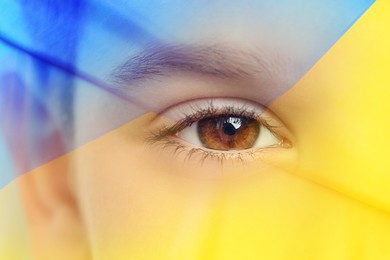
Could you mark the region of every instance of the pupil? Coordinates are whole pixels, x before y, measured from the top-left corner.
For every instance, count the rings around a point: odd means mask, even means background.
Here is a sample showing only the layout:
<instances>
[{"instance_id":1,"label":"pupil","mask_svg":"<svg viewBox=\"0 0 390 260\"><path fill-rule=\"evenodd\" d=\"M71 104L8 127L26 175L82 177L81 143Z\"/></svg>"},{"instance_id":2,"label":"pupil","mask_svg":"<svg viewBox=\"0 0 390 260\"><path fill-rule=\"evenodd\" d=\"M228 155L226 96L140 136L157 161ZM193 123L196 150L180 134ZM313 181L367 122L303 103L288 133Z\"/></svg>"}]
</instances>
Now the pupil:
<instances>
[{"instance_id":1,"label":"pupil","mask_svg":"<svg viewBox=\"0 0 390 260\"><path fill-rule=\"evenodd\" d=\"M227 135L231 135L229 136L235 135L237 131L236 128L232 125L234 124L228 123L224 123L223 126L223 132Z\"/></svg>"}]
</instances>

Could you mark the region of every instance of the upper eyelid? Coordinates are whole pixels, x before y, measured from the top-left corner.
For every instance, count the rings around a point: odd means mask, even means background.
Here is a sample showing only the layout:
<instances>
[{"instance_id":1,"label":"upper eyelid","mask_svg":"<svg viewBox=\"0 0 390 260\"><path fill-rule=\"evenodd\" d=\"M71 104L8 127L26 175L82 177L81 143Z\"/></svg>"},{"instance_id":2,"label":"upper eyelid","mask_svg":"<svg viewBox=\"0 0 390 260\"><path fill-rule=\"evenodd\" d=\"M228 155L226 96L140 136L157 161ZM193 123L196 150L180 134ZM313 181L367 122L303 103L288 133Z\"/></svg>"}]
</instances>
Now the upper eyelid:
<instances>
[{"instance_id":1,"label":"upper eyelid","mask_svg":"<svg viewBox=\"0 0 390 260\"><path fill-rule=\"evenodd\" d=\"M143 93L150 95L154 98L159 96L160 90L176 91L170 87L169 81L176 78L193 80L194 78L203 80L203 84L218 83L214 90L221 93L241 91L252 91L255 87L257 92L262 94L258 97L262 104L267 105L273 101L291 85L295 82L291 77L295 73L292 66L286 65L291 63L286 56L279 55L276 51L272 52L254 48L239 48L225 44L203 45L184 45L166 45L154 47L148 47L113 70L108 79L111 84L112 91L127 99L142 99ZM152 105L152 112L160 109ZM155 94L150 94L152 89Z\"/></svg>"},{"instance_id":2,"label":"upper eyelid","mask_svg":"<svg viewBox=\"0 0 390 260\"><path fill-rule=\"evenodd\" d=\"M181 118L187 115L192 114L195 112L201 112L212 109L216 110L233 109L236 113L239 109L252 112L253 115L255 110L259 114L265 111L266 109L264 106L253 101L248 99L227 97L210 97L206 98L195 99L184 101L174 105L170 106L159 113L160 116L164 116L177 121ZM175 115L169 112L175 111L175 110L179 112ZM175 116L180 118L174 118Z\"/></svg>"},{"instance_id":3,"label":"upper eyelid","mask_svg":"<svg viewBox=\"0 0 390 260\"><path fill-rule=\"evenodd\" d=\"M288 55L284 55L278 50L269 50L254 46L236 46L228 43L208 44L199 43L197 44L184 44L172 45L166 44L146 46L141 52L135 53L112 71L107 79L110 83L110 88L113 93L132 103L134 103L146 111L151 111L160 113L162 109L171 103L180 101L184 92L190 98L195 96L202 97L206 95L221 95L247 97L255 97L261 104L268 106L288 89L296 83L298 70ZM157 102L148 102L152 100ZM255 90L256 94L252 95Z\"/></svg>"},{"instance_id":4,"label":"upper eyelid","mask_svg":"<svg viewBox=\"0 0 390 260\"><path fill-rule=\"evenodd\" d=\"M161 114L157 115L153 120L157 119L161 117L168 118L165 116L167 112L174 109L178 110L182 106L187 106L187 108L191 108L191 113L186 114L181 111L179 113L179 118L173 119L173 123L168 126L165 125L160 131L156 132L152 132L152 134L156 139L160 139L164 135L171 135L175 134L180 131L189 126L193 123L202 119L208 116L216 116L225 114L230 112L231 114L252 117L259 121L264 127L268 128L271 132L277 136L280 136L274 130L275 127L269 123L271 121L261 117L262 112L264 112L265 108L259 104L256 104L252 101L242 99L232 98L216 98L214 99L198 99L190 101L182 102L176 105L170 107L165 110ZM213 111L214 110L210 110L210 104L215 104L216 100L227 103L230 102L249 102L252 106L257 106L258 111L253 111L254 107L250 109L248 104L240 104L235 106L230 103L230 105L225 104L221 106L216 106L221 110L218 112L216 112L217 108ZM192 102L205 102L206 107L200 108L195 108L189 104L185 105Z\"/></svg>"}]
</instances>

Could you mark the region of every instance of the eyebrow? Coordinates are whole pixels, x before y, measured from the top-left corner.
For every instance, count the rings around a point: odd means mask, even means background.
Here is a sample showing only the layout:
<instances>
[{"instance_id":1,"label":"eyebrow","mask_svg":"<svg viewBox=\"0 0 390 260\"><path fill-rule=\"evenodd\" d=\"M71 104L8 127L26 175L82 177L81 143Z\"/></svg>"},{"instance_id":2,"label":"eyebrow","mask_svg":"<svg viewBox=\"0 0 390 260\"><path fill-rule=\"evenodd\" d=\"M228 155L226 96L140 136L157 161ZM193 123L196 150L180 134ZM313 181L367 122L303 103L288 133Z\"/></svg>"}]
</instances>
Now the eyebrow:
<instances>
[{"instance_id":1,"label":"eyebrow","mask_svg":"<svg viewBox=\"0 0 390 260\"><path fill-rule=\"evenodd\" d=\"M250 52L228 46L220 45L212 45L208 46L198 45L167 45L165 46L151 47L146 49L137 55L129 59L123 64L116 68L111 75L113 82L121 84L128 84L135 81L153 79L157 77L172 75L174 73L182 72L193 73L212 76L214 77L227 79L256 77L260 74L265 74L267 78L272 76L272 71L275 66L270 62L258 51L254 51Z\"/></svg>"}]
</instances>

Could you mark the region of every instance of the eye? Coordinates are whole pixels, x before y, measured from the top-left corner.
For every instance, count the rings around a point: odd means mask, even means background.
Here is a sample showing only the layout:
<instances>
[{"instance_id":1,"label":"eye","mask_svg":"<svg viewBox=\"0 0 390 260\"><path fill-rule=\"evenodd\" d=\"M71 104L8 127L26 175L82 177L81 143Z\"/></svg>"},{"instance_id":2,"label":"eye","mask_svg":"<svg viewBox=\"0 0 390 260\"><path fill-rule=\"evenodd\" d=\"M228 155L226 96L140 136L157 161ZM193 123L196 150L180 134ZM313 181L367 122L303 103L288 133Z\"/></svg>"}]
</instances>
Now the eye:
<instances>
[{"instance_id":1,"label":"eye","mask_svg":"<svg viewBox=\"0 0 390 260\"><path fill-rule=\"evenodd\" d=\"M186 152L191 156L196 153L208 158L227 159L239 157L242 162L242 155L249 154L252 156L255 152L269 148L279 147L288 148L288 141L281 135L278 132L281 127L281 123L262 106L253 102L245 100L232 98L214 98L189 101L171 107L161 113L159 118L164 118L167 124L152 133L151 141L161 143L167 146L173 147L175 152Z\"/></svg>"}]
</instances>

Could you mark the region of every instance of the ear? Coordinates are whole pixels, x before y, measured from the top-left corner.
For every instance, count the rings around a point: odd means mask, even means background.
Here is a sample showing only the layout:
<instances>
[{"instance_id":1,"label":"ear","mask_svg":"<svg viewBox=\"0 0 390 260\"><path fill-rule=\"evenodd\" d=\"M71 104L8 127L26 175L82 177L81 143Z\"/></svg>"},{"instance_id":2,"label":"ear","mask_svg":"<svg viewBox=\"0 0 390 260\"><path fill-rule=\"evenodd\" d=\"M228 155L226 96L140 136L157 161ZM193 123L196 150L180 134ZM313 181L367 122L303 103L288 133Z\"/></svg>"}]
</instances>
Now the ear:
<instances>
[{"instance_id":1,"label":"ear","mask_svg":"<svg viewBox=\"0 0 390 260\"><path fill-rule=\"evenodd\" d=\"M70 155L65 155L20 177L19 181L23 201L27 215L27 221L30 227L32 239L33 251L36 255L38 259L90 259L86 233L84 227L77 202L73 191L70 179L71 174L69 165L70 159Z\"/></svg>"},{"instance_id":2,"label":"ear","mask_svg":"<svg viewBox=\"0 0 390 260\"><path fill-rule=\"evenodd\" d=\"M61 156L26 174L26 169L31 169L32 162L47 162L52 158L66 153L64 142L64 133L58 127L58 116L54 111L61 111L49 102L42 102L32 90L16 72L11 72L0 76L0 85L7 86L3 101L0 96L0 117L5 119L0 122L15 163L15 169L19 172L25 173L16 180L20 185L21 193L26 212L27 220L31 230L33 250L37 255L36 259L68 259L89 259L87 238L75 196L69 179L72 174L70 170L71 154ZM56 78L56 84L60 83L65 85L56 85L55 89L68 88L68 78L61 83L61 78ZM49 84L49 82L37 82L31 85ZM42 130L43 134L36 134L37 129Z\"/></svg>"}]
</instances>

